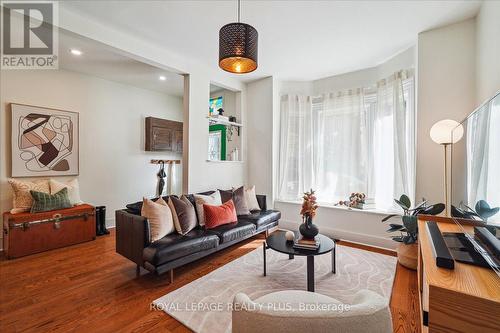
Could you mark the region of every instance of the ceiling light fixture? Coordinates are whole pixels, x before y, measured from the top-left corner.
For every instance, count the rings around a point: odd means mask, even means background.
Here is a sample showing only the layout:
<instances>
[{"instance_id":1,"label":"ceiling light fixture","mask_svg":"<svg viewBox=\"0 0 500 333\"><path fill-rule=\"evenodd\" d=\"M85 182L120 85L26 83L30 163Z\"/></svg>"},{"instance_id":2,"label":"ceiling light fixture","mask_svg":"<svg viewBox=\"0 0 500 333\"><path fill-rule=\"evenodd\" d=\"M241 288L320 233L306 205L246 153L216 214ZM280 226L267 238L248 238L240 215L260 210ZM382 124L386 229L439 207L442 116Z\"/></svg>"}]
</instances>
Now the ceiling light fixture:
<instances>
[{"instance_id":1,"label":"ceiling light fixture","mask_svg":"<svg viewBox=\"0 0 500 333\"><path fill-rule=\"evenodd\" d=\"M240 0L238 0L238 22L224 25L219 32L219 67L228 72L239 74L249 73L257 69L258 65L257 61L258 51L258 33L255 28L248 24L240 22Z\"/></svg>"},{"instance_id":2,"label":"ceiling light fixture","mask_svg":"<svg viewBox=\"0 0 500 333\"><path fill-rule=\"evenodd\" d=\"M83 52L77 49L70 49L69 52L73 55L79 56L83 54Z\"/></svg>"},{"instance_id":3,"label":"ceiling light fixture","mask_svg":"<svg viewBox=\"0 0 500 333\"><path fill-rule=\"evenodd\" d=\"M159 76L159 80L161 81L165 81L166 79L166 77L164 76Z\"/></svg>"}]
</instances>

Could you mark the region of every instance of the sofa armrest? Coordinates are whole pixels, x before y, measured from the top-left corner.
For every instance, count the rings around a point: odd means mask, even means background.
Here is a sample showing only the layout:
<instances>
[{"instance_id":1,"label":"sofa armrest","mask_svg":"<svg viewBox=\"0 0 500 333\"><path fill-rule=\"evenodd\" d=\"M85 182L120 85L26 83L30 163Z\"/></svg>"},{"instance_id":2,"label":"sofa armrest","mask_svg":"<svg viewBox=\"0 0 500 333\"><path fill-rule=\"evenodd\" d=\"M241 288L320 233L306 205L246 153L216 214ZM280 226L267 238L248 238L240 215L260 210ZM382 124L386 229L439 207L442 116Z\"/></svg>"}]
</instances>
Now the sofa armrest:
<instances>
[{"instance_id":1,"label":"sofa armrest","mask_svg":"<svg viewBox=\"0 0 500 333\"><path fill-rule=\"evenodd\" d=\"M267 210L267 206L266 195L261 195L257 194L256 197L258 204L262 211L266 211Z\"/></svg>"},{"instance_id":2,"label":"sofa armrest","mask_svg":"<svg viewBox=\"0 0 500 333\"><path fill-rule=\"evenodd\" d=\"M125 210L119 210L115 212L116 222L116 252L136 263L138 265L143 266L143 251L150 243L150 229L148 220L141 216L129 213Z\"/></svg>"}]
</instances>

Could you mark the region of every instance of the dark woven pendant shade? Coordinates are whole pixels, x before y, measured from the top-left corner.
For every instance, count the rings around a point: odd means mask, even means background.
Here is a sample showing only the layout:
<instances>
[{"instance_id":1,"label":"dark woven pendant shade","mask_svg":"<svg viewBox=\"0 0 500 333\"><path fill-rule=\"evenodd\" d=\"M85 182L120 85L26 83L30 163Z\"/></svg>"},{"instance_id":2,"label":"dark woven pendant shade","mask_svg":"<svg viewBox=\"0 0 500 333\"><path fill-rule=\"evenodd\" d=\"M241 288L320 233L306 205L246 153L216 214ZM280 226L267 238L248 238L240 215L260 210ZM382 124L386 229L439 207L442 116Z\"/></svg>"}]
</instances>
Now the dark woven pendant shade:
<instances>
[{"instance_id":1,"label":"dark woven pendant shade","mask_svg":"<svg viewBox=\"0 0 500 333\"><path fill-rule=\"evenodd\" d=\"M233 73L242 74L251 72L257 69L258 41L258 31L253 27L244 23L230 23L222 27L219 32L219 67L224 70Z\"/></svg>"}]
</instances>

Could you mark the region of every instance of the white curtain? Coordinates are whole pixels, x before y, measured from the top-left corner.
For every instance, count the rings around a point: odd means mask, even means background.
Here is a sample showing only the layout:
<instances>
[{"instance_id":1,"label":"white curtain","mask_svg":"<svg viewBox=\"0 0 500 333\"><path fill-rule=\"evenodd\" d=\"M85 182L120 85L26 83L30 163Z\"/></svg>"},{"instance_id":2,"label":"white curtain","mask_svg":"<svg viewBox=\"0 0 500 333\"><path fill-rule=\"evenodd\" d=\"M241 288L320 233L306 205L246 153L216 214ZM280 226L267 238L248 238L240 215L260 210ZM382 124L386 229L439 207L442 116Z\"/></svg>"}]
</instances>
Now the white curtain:
<instances>
[{"instance_id":1,"label":"white curtain","mask_svg":"<svg viewBox=\"0 0 500 333\"><path fill-rule=\"evenodd\" d=\"M322 202L336 202L347 197L353 192L367 192L367 163L366 154L368 142L366 130L366 112L364 106L362 88L334 94L327 94L322 96L322 108L314 112L315 126L314 136L315 172L316 176L315 181L318 200Z\"/></svg>"},{"instance_id":2,"label":"white curtain","mask_svg":"<svg viewBox=\"0 0 500 333\"><path fill-rule=\"evenodd\" d=\"M414 135L414 121L415 117L413 105L413 89L404 89L403 84L408 80L412 80L412 73L408 71L401 71L386 79L379 81L377 85L376 114L372 116L373 132L373 170L371 174L374 178L372 182L371 194L374 198L377 207L384 209L390 209L394 207L393 198L398 198L403 194L407 194L414 203L415 184L414 177L414 156L415 152Z\"/></svg>"},{"instance_id":3,"label":"white curtain","mask_svg":"<svg viewBox=\"0 0 500 333\"><path fill-rule=\"evenodd\" d=\"M280 174L278 188L278 195L280 199L287 200L297 200L306 191L314 187L313 152L312 142L313 140L313 129L311 97L307 96L287 95L281 97L280 122L280 152L279 156Z\"/></svg>"},{"instance_id":4,"label":"white curtain","mask_svg":"<svg viewBox=\"0 0 500 333\"><path fill-rule=\"evenodd\" d=\"M414 199L414 158L415 148L414 133L413 78L411 72L402 71L378 83L376 88L361 88L314 97L284 95L281 102L280 163L279 198L286 200L299 200L305 190L312 188L316 189L319 202L336 203L340 200L346 200L352 192L363 192L375 201L377 208L388 209L393 208L393 199L404 193Z\"/></svg>"}]
</instances>

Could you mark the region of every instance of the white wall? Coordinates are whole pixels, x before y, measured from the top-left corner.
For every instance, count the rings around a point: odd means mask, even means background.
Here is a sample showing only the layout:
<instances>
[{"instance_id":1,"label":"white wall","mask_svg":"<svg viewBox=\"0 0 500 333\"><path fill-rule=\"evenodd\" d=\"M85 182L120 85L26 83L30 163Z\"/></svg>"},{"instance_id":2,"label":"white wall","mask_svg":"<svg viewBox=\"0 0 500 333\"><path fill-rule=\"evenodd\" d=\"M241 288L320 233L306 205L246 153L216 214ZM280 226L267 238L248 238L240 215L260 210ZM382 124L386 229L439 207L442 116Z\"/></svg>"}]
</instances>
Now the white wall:
<instances>
[{"instance_id":1,"label":"white wall","mask_svg":"<svg viewBox=\"0 0 500 333\"><path fill-rule=\"evenodd\" d=\"M112 28L102 21L69 10L63 6L59 8L59 26L65 29L108 45L118 52L135 59L161 68L186 75L186 95L184 101L185 114L183 168L183 184L185 192L194 192L217 188L226 188L230 186L236 186L245 182L247 169L245 162L239 163L221 163L207 162L208 136L207 102L209 98L209 88L211 81L226 89L241 91L242 106L246 105L245 84L233 79L225 73L219 70L213 70L204 64L193 61L189 58L176 53L161 45L153 44L142 39ZM242 142L243 161L246 161L246 133L243 129ZM243 106L242 113L242 121L245 126L245 111Z\"/></svg>"},{"instance_id":2,"label":"white wall","mask_svg":"<svg viewBox=\"0 0 500 333\"><path fill-rule=\"evenodd\" d=\"M12 192L7 180L10 175L10 110L9 103L19 103L79 112L79 128L80 174L78 178L81 189L81 198L90 204L107 206L107 216L108 224L114 224L114 210L123 208L125 204L140 200L143 196L150 197L154 196L157 182L156 174L158 167L149 163L150 159L157 158L170 159L181 159L183 154L163 152L148 152L144 151L145 131L145 117L152 116L178 121L183 121L183 110L181 98L147 90L65 70L2 70L1 75L1 124L0 131L1 135L0 210L5 212L11 208ZM182 167L176 165L173 171L173 193L181 192Z\"/></svg>"},{"instance_id":3,"label":"white wall","mask_svg":"<svg viewBox=\"0 0 500 333\"><path fill-rule=\"evenodd\" d=\"M248 185L255 185L257 194L266 194L268 207L272 207L273 199L273 170L278 167L273 162L273 154L278 151L274 148L273 140L274 136L273 131L274 115L275 109L273 108L274 102L273 90L274 86L273 77L268 77L247 84L247 131L249 140L247 157L248 159Z\"/></svg>"},{"instance_id":4,"label":"white wall","mask_svg":"<svg viewBox=\"0 0 500 333\"><path fill-rule=\"evenodd\" d=\"M430 139L429 132L433 124L442 119L452 119L460 122L473 110L476 104L476 76L475 65L476 61L475 26L475 19L465 21L421 33L418 38L418 91L417 130L417 165L416 198L424 197L432 202L444 202L444 185L443 168L444 164L443 147L436 144Z\"/></svg>"},{"instance_id":5,"label":"white wall","mask_svg":"<svg viewBox=\"0 0 500 333\"><path fill-rule=\"evenodd\" d=\"M495 92L500 91L500 1L484 1L482 5L479 13L476 19L476 44L477 86L476 105L478 105L487 99L493 96Z\"/></svg>"}]
</instances>

